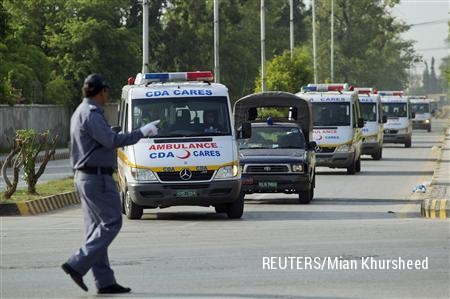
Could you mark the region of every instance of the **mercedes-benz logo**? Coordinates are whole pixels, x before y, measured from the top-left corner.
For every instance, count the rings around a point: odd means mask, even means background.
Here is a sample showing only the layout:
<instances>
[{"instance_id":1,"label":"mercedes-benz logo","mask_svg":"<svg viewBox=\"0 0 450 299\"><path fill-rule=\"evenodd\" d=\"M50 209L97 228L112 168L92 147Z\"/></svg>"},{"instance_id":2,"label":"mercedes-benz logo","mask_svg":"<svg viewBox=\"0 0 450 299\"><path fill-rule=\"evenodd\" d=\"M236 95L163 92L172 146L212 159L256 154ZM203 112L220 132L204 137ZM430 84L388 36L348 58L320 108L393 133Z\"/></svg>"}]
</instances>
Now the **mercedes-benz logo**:
<instances>
[{"instance_id":1,"label":"mercedes-benz logo","mask_svg":"<svg viewBox=\"0 0 450 299\"><path fill-rule=\"evenodd\" d=\"M192 172L188 169L182 169L179 173L181 180L187 181L185 180L190 180L192 176Z\"/></svg>"},{"instance_id":2,"label":"mercedes-benz logo","mask_svg":"<svg viewBox=\"0 0 450 299\"><path fill-rule=\"evenodd\" d=\"M271 171L271 167L270 166L266 166L265 165L264 170L267 172Z\"/></svg>"}]
</instances>

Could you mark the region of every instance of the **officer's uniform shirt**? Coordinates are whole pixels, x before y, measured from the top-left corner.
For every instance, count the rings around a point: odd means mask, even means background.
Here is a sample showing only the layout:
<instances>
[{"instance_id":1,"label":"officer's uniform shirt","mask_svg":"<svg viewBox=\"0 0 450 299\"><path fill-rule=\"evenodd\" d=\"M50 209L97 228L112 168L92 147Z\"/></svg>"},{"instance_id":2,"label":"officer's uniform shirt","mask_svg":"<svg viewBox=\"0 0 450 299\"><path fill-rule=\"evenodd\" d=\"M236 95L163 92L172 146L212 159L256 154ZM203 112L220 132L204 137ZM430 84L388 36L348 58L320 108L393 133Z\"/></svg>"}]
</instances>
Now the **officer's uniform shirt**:
<instances>
[{"instance_id":1,"label":"officer's uniform shirt","mask_svg":"<svg viewBox=\"0 0 450 299\"><path fill-rule=\"evenodd\" d=\"M117 164L117 157L116 148L119 147L134 144L144 136L139 129L127 134L119 134L112 131L104 116L104 109L93 100L85 98L72 115L70 127L71 143L71 161L73 169L79 169L85 167L107 167L116 168Z\"/></svg>"}]
</instances>

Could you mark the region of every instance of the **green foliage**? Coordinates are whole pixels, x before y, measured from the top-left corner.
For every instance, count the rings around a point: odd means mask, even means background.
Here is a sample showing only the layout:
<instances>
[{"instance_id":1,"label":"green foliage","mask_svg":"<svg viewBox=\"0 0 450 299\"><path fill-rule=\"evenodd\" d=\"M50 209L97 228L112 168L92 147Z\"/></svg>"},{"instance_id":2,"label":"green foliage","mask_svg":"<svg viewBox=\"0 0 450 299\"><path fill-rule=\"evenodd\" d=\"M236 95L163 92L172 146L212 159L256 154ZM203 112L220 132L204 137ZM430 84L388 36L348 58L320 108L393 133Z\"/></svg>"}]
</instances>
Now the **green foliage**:
<instances>
[{"instance_id":1,"label":"green foliage","mask_svg":"<svg viewBox=\"0 0 450 299\"><path fill-rule=\"evenodd\" d=\"M379 89L403 89L407 83L408 75L407 71L412 61L416 58L413 51L412 41L405 41L399 35L408 30L408 26L397 21L390 12L390 8L399 2L399 0L385 1L362 0L358 1L335 0L334 49L334 82L347 82L353 85L362 86L373 86ZM317 17L318 71L318 78L320 82L330 81L330 13L331 9L329 0L316 0Z\"/></svg>"},{"instance_id":2,"label":"green foliage","mask_svg":"<svg viewBox=\"0 0 450 299\"><path fill-rule=\"evenodd\" d=\"M47 84L46 89L46 102L48 103L55 104L66 105L70 104L71 96L72 96L71 91L71 86L70 82L66 81L62 76L58 76L52 80Z\"/></svg>"},{"instance_id":3,"label":"green foliage","mask_svg":"<svg viewBox=\"0 0 450 299\"><path fill-rule=\"evenodd\" d=\"M112 100L120 98L121 89L129 76L133 76L141 70L142 44L142 5L139 0L0 0L0 103L12 103L18 100L4 95L11 89L18 90L22 103L70 103L74 105L80 101L80 90L84 79L89 73L96 72L103 73L113 87L111 91ZM378 1L368 0L354 1L336 0L335 63L336 81L345 81L359 85L374 85L379 88L401 88L406 82L406 70L413 58L412 43L403 40L398 36L408 28L394 19L388 9L400 0ZM149 4L149 69L154 72L171 71L206 70L214 68L213 45L213 0L151 0ZM228 87L233 100L254 91L255 83L260 65L260 0L229 0L220 2L220 81ZM283 66L298 82L271 79L272 88L294 92L308 79L311 68L306 52L311 52L309 45L299 63L289 67L280 56L285 58L283 52L289 48L289 1L265 0L266 10L266 57L268 61L277 57L273 67L268 68L267 77L271 77L270 71L281 72ZM319 80L324 81L329 80L329 0L316 0L317 10L319 69ZM294 0L295 45L305 45L311 35L309 14L302 0ZM5 81L11 71L9 83Z\"/></svg>"},{"instance_id":4,"label":"green foliage","mask_svg":"<svg viewBox=\"0 0 450 299\"><path fill-rule=\"evenodd\" d=\"M300 91L301 86L306 84L312 81L313 75L311 55L309 50L305 47L295 48L292 59L291 56L290 51L286 51L282 54L274 57L271 61L267 62L266 69L266 89L273 91L284 91L294 93ZM261 91L261 75L259 75L255 84L255 91Z\"/></svg>"}]
</instances>

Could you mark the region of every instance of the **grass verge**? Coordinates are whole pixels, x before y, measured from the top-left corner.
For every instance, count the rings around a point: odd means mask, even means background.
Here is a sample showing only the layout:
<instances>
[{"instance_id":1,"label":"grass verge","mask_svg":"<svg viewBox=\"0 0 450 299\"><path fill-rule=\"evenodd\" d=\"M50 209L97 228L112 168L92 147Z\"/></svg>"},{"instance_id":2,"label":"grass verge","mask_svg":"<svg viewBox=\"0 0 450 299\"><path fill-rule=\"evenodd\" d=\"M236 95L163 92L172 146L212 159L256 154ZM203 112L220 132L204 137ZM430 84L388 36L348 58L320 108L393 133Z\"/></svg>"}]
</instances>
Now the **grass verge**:
<instances>
[{"instance_id":1,"label":"grass verge","mask_svg":"<svg viewBox=\"0 0 450 299\"><path fill-rule=\"evenodd\" d=\"M36 186L36 190L39 195L31 195L27 194L27 188L18 189L12 196L10 199L5 199L3 191L0 195L0 203L12 203L22 201L26 201L40 198L58 194L68 192L74 191L73 177L68 178L46 182L44 183L38 183Z\"/></svg>"}]
</instances>

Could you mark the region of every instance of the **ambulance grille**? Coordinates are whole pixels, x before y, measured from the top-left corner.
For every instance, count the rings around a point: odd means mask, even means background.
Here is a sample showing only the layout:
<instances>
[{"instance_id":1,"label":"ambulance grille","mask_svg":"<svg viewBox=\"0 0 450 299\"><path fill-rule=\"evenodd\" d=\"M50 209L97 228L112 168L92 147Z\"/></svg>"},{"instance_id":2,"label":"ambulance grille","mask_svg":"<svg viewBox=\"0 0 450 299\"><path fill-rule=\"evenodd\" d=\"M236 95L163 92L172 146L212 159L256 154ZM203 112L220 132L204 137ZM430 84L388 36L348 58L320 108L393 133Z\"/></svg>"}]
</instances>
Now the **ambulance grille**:
<instances>
[{"instance_id":1,"label":"ambulance grille","mask_svg":"<svg viewBox=\"0 0 450 299\"><path fill-rule=\"evenodd\" d=\"M333 153L335 151L335 147L320 147L320 149L319 153Z\"/></svg>"},{"instance_id":2,"label":"ambulance grille","mask_svg":"<svg viewBox=\"0 0 450 299\"><path fill-rule=\"evenodd\" d=\"M192 177L188 180L187 181L206 181L210 180L214 172L213 170L209 170L207 171L192 171ZM181 179L180 174L179 172L157 172L157 174L160 180L169 182L170 181L185 181Z\"/></svg>"}]
</instances>

